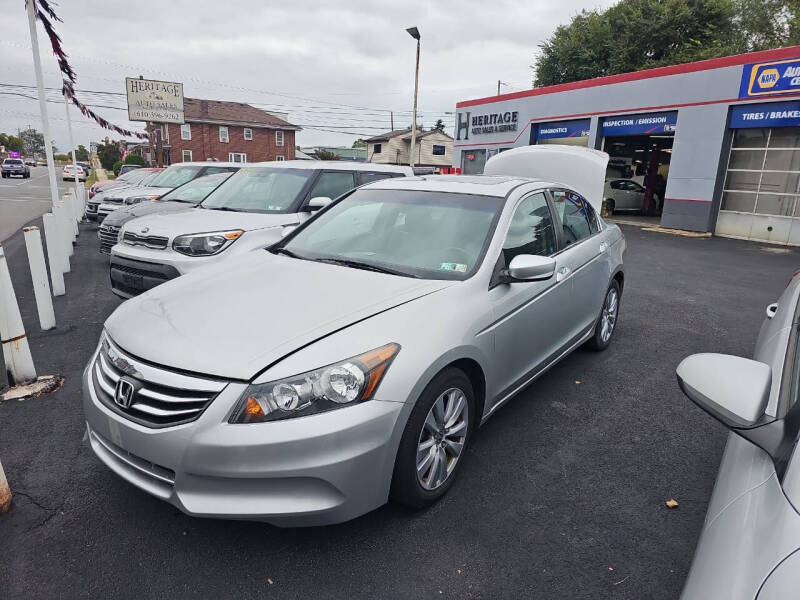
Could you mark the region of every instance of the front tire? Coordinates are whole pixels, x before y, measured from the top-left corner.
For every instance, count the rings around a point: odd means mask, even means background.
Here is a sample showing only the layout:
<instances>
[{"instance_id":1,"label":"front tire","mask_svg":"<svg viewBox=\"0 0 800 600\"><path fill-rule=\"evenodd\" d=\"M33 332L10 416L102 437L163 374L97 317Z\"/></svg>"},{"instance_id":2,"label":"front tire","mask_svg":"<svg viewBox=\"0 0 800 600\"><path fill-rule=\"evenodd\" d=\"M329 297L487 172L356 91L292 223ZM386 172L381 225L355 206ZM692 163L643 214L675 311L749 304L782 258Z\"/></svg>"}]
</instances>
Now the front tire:
<instances>
[{"instance_id":1,"label":"front tire","mask_svg":"<svg viewBox=\"0 0 800 600\"><path fill-rule=\"evenodd\" d=\"M412 411L402 436L395 463L390 495L393 500L413 508L423 508L436 502L448 491L455 479L476 422L474 392L470 380L460 369L449 367L436 376L425 388Z\"/></svg>"},{"instance_id":2,"label":"front tire","mask_svg":"<svg viewBox=\"0 0 800 600\"><path fill-rule=\"evenodd\" d=\"M609 346L616 327L619 311L619 307L621 294L619 284L616 280L612 280L605 296L599 317L596 324L593 336L586 344L591 350L600 351L604 350Z\"/></svg>"}]
</instances>

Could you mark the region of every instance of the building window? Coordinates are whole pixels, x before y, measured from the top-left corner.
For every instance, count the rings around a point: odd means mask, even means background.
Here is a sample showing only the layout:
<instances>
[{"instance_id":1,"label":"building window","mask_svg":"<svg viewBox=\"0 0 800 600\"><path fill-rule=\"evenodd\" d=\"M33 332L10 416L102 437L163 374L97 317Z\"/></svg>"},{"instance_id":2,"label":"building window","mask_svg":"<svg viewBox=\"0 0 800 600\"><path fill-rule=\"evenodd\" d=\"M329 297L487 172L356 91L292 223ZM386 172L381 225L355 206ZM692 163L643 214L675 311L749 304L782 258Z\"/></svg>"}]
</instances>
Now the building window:
<instances>
[{"instance_id":1,"label":"building window","mask_svg":"<svg viewBox=\"0 0 800 600\"><path fill-rule=\"evenodd\" d=\"M285 156L281 155L276 155L275 160L278 161L283 161L285 160Z\"/></svg>"},{"instance_id":2,"label":"building window","mask_svg":"<svg viewBox=\"0 0 800 600\"><path fill-rule=\"evenodd\" d=\"M248 141L253 140L253 133L251 128L244 128L244 140Z\"/></svg>"},{"instance_id":3,"label":"building window","mask_svg":"<svg viewBox=\"0 0 800 600\"><path fill-rule=\"evenodd\" d=\"M446 148L444 145L440 145L434 144L432 148L432 154L435 156L444 156L446 153Z\"/></svg>"},{"instance_id":4,"label":"building window","mask_svg":"<svg viewBox=\"0 0 800 600\"><path fill-rule=\"evenodd\" d=\"M241 163L245 163L247 160L245 153L240 153L230 152L228 160L230 162Z\"/></svg>"},{"instance_id":5,"label":"building window","mask_svg":"<svg viewBox=\"0 0 800 600\"><path fill-rule=\"evenodd\" d=\"M182 153L182 161L185 162L191 162L192 160L192 151L190 150L183 150Z\"/></svg>"},{"instance_id":6,"label":"building window","mask_svg":"<svg viewBox=\"0 0 800 600\"><path fill-rule=\"evenodd\" d=\"M275 136L276 146L279 147L283 147L284 145L284 132L279 130L275 132Z\"/></svg>"},{"instance_id":7,"label":"building window","mask_svg":"<svg viewBox=\"0 0 800 600\"><path fill-rule=\"evenodd\" d=\"M373 154L380 154L382 151L382 144L378 143L373 145Z\"/></svg>"},{"instance_id":8,"label":"building window","mask_svg":"<svg viewBox=\"0 0 800 600\"><path fill-rule=\"evenodd\" d=\"M164 124L160 127L162 127L162 136L165 143L169 144L169 129L168 125Z\"/></svg>"},{"instance_id":9,"label":"building window","mask_svg":"<svg viewBox=\"0 0 800 600\"><path fill-rule=\"evenodd\" d=\"M181 140L191 140L191 129L190 124L187 123L180 126L180 134Z\"/></svg>"},{"instance_id":10,"label":"building window","mask_svg":"<svg viewBox=\"0 0 800 600\"><path fill-rule=\"evenodd\" d=\"M228 131L228 127L223 126L219 126L219 141L223 143L228 143L229 141Z\"/></svg>"}]
</instances>

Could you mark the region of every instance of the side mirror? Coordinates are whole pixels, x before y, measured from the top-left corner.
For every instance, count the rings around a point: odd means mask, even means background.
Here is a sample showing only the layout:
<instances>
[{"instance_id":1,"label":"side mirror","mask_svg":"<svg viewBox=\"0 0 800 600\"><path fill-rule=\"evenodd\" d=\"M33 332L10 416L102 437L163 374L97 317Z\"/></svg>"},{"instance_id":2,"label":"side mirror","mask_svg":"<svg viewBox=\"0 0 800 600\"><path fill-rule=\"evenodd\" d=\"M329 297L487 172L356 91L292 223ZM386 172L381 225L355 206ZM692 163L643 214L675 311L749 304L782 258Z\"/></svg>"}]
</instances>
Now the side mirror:
<instances>
[{"instance_id":1,"label":"side mirror","mask_svg":"<svg viewBox=\"0 0 800 600\"><path fill-rule=\"evenodd\" d=\"M676 372L680 388L687 397L723 424L730 428L748 428L756 426L764 415L768 403L771 386L771 368L763 363L731 355L705 353L690 356L683 360L677 368Z\"/></svg>"},{"instance_id":2,"label":"side mirror","mask_svg":"<svg viewBox=\"0 0 800 600\"><path fill-rule=\"evenodd\" d=\"M296 225L290 225L288 226L284 226L282 230L281 231L281 238L284 238L294 231L297 227Z\"/></svg>"},{"instance_id":3,"label":"side mirror","mask_svg":"<svg viewBox=\"0 0 800 600\"><path fill-rule=\"evenodd\" d=\"M319 196L310 199L307 205L308 211L315 211L325 207L333 201L330 197Z\"/></svg>"},{"instance_id":4,"label":"side mirror","mask_svg":"<svg viewBox=\"0 0 800 600\"><path fill-rule=\"evenodd\" d=\"M556 261L552 258L544 256L522 254L514 257L511 261L505 278L506 282L517 281L536 281L549 279L555 273Z\"/></svg>"}]
</instances>

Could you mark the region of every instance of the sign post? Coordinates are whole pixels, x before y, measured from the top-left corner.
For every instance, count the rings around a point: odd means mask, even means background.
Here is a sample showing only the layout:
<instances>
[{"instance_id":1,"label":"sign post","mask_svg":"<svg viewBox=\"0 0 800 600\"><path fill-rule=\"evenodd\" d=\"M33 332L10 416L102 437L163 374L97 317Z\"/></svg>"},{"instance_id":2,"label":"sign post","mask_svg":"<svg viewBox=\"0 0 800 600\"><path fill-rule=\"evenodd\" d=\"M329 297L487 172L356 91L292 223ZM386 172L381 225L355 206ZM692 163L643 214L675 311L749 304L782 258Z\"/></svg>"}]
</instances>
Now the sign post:
<instances>
[{"instance_id":1,"label":"sign post","mask_svg":"<svg viewBox=\"0 0 800 600\"><path fill-rule=\"evenodd\" d=\"M143 79L140 75L139 79L126 77L126 89L128 109L128 120L133 121L143 121L147 123L148 139L151 166L162 166L162 147L160 129L155 126L159 124L168 123L184 124L184 107L183 84L179 83ZM157 132L158 140L153 139Z\"/></svg>"}]
</instances>

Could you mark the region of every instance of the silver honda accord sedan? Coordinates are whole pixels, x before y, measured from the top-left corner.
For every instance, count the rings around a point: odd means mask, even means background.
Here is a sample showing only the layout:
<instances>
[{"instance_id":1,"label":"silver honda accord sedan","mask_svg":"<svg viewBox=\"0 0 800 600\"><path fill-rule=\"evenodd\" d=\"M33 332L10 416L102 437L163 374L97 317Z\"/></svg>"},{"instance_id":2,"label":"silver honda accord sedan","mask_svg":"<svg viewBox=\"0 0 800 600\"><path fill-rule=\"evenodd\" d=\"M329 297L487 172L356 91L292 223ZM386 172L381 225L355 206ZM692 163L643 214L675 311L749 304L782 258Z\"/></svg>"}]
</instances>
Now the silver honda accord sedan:
<instances>
[{"instance_id":1,"label":"silver honda accord sedan","mask_svg":"<svg viewBox=\"0 0 800 600\"><path fill-rule=\"evenodd\" d=\"M452 485L476 430L506 401L573 350L585 344L601 351L610 344L616 327L624 281L622 256L626 244L618 227L605 223L579 186L511 176L428 176L379 180L348 193L270 247L191 273L125 302L107 319L101 340L85 371L83 401L90 444L97 456L123 479L192 515L257 520L284 526L331 524L351 519L384 504L390 498L413 507L425 507L440 498ZM564 182L569 173L586 173L581 153L572 149L563 156ZM604 161L592 189L601 198Z\"/></svg>"}]
</instances>

